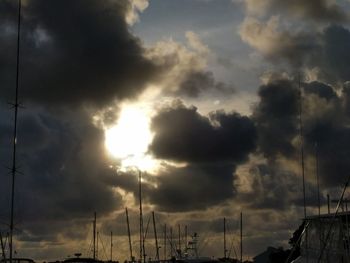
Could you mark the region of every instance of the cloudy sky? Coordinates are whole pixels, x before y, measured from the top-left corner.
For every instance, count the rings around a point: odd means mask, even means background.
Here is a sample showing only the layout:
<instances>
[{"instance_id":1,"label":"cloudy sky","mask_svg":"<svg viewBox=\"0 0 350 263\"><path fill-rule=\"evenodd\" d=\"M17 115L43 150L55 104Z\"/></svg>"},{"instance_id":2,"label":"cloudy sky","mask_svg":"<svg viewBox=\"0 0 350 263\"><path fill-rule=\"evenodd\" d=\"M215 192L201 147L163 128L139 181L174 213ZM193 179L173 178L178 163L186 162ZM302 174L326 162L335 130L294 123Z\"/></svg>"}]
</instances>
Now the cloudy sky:
<instances>
[{"instance_id":1,"label":"cloudy sky","mask_svg":"<svg viewBox=\"0 0 350 263\"><path fill-rule=\"evenodd\" d=\"M337 199L347 178L350 165L350 52L350 2L346 0L175 0L51 0L24 0L22 8L19 96L23 108L19 108L17 167L15 194L15 249L19 256L29 256L39 261L63 259L78 252L91 257L92 219L96 210L101 243L99 257L109 260L109 235L112 230L114 237L114 259L124 260L129 257L124 208L129 207L134 253L138 256L138 170L143 174L144 222L148 221L153 210L156 214L157 230L162 239L164 224L175 229L187 225L190 233L199 232L201 255L223 256L223 218L227 217L232 257L239 251L239 215L243 210L244 226L244 258L252 257L269 246L288 246L288 238L301 222L303 210L299 125L300 82L303 113L307 215L317 214L316 147L318 156L322 211L326 211L326 194ZM13 109L7 104L14 101L16 77L17 0L0 0L0 181L0 231L5 237L9 226L11 176L9 170L12 154ZM146 240L146 253L150 258L156 255L151 227Z\"/></svg>"}]
</instances>

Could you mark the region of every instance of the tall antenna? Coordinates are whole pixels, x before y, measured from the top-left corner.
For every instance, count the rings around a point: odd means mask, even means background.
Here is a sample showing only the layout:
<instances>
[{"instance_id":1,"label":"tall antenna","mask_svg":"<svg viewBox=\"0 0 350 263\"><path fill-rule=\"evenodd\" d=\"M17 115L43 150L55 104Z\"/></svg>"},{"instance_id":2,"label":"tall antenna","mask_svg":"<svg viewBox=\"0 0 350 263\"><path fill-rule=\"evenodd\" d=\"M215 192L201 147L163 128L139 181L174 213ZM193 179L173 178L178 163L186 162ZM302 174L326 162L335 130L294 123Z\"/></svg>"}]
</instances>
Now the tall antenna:
<instances>
[{"instance_id":1,"label":"tall antenna","mask_svg":"<svg viewBox=\"0 0 350 263\"><path fill-rule=\"evenodd\" d=\"M300 135L300 140L301 160L301 164L302 176L303 192L303 196L304 214L304 218L306 218L306 203L305 184L305 178L304 159L304 145L303 130L302 111L302 92L301 87L300 72L298 75L299 96L299 115Z\"/></svg>"},{"instance_id":2,"label":"tall antenna","mask_svg":"<svg viewBox=\"0 0 350 263\"><path fill-rule=\"evenodd\" d=\"M18 98L19 96L19 78L20 56L20 32L21 26L20 28L21 22L21 0L19 0L18 5L18 19L17 42L17 50L16 73L16 82L15 99L15 103L13 104L14 110L14 118L13 141L13 150L12 167L11 171L12 175L11 200L10 231L9 245L10 255L10 263L12 263L13 255L13 242L14 220L14 201L15 183L15 179L17 170L16 166L17 134L17 124L19 104Z\"/></svg>"},{"instance_id":3,"label":"tall antenna","mask_svg":"<svg viewBox=\"0 0 350 263\"><path fill-rule=\"evenodd\" d=\"M133 257L132 246L131 239L130 226L129 221L128 210L129 209L125 208L126 212L127 227L128 235L129 244L130 258L131 262L133 262L134 261Z\"/></svg>"}]
</instances>

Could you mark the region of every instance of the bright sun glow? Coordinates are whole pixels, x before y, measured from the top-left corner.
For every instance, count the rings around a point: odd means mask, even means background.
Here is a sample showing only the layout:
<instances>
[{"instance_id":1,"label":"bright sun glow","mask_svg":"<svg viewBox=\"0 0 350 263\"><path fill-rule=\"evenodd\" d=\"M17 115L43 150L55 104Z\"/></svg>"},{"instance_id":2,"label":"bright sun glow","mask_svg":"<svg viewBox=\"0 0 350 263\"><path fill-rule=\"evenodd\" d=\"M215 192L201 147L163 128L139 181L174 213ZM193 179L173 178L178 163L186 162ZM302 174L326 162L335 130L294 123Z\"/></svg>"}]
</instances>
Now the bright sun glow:
<instances>
[{"instance_id":1,"label":"bright sun glow","mask_svg":"<svg viewBox=\"0 0 350 263\"><path fill-rule=\"evenodd\" d=\"M134 166L142 170L149 170L153 168L156 161L146 154L148 147L152 140L152 134L150 130L150 118L146 109L133 105L127 105L122 108L119 119L115 127L106 130L105 137L106 135L105 143L108 150L114 157L120 159L122 168Z\"/></svg>"}]
</instances>

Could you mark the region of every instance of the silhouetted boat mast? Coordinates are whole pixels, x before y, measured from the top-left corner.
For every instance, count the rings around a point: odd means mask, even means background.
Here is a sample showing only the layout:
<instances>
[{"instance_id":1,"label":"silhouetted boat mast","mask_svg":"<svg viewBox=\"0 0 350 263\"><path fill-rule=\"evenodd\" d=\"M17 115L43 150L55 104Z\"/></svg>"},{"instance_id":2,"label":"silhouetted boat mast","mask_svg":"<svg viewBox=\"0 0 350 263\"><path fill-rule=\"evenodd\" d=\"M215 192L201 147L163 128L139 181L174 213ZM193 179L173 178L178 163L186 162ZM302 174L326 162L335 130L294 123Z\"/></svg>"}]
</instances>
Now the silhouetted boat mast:
<instances>
[{"instance_id":1,"label":"silhouetted boat mast","mask_svg":"<svg viewBox=\"0 0 350 263\"><path fill-rule=\"evenodd\" d=\"M167 258L167 226L165 223L164 228L164 260L168 259Z\"/></svg>"},{"instance_id":2,"label":"silhouetted boat mast","mask_svg":"<svg viewBox=\"0 0 350 263\"><path fill-rule=\"evenodd\" d=\"M159 248L158 243L157 232L156 228L155 215L154 211L152 211L153 224L154 234L156 249L156 260L159 261Z\"/></svg>"},{"instance_id":3,"label":"silhouetted boat mast","mask_svg":"<svg viewBox=\"0 0 350 263\"><path fill-rule=\"evenodd\" d=\"M240 259L242 263L243 261L243 216L241 211L240 216L240 257L241 257Z\"/></svg>"},{"instance_id":4,"label":"silhouetted boat mast","mask_svg":"<svg viewBox=\"0 0 350 263\"><path fill-rule=\"evenodd\" d=\"M139 172L139 205L140 219L139 217L140 223L139 221L140 225L140 261L145 263L146 261L145 256L144 258L145 253L144 248L144 233L143 219L142 200L142 175L140 169Z\"/></svg>"},{"instance_id":5,"label":"silhouetted boat mast","mask_svg":"<svg viewBox=\"0 0 350 263\"><path fill-rule=\"evenodd\" d=\"M5 245L3 241L3 238L1 232L0 233L0 240L1 244L2 258L5 262L6 260Z\"/></svg>"},{"instance_id":6,"label":"silhouetted boat mast","mask_svg":"<svg viewBox=\"0 0 350 263\"><path fill-rule=\"evenodd\" d=\"M224 259L226 259L227 255L226 256L227 251L226 244L226 219L224 216L224 222L223 220L224 228Z\"/></svg>"},{"instance_id":7,"label":"silhouetted boat mast","mask_svg":"<svg viewBox=\"0 0 350 263\"><path fill-rule=\"evenodd\" d=\"M112 263L113 257L113 232L111 232L110 235L110 260Z\"/></svg>"},{"instance_id":8,"label":"silhouetted boat mast","mask_svg":"<svg viewBox=\"0 0 350 263\"><path fill-rule=\"evenodd\" d=\"M20 57L20 40L21 18L21 0L18 0L18 19L17 42L17 50L16 73L16 80L15 99L15 103L13 104L14 110L14 118L13 141L13 146L12 167L11 171L12 175L11 198L10 231L9 244L10 256L9 254L10 263L12 263L13 255L13 242L14 220L14 201L15 183L15 179L17 171L16 161L17 139L17 124L19 104L19 79Z\"/></svg>"},{"instance_id":9,"label":"silhouetted boat mast","mask_svg":"<svg viewBox=\"0 0 350 263\"><path fill-rule=\"evenodd\" d=\"M96 212L94 212L93 230L93 258L95 261L97 257L96 252L96 220L97 222L96 216Z\"/></svg>"},{"instance_id":10,"label":"silhouetted boat mast","mask_svg":"<svg viewBox=\"0 0 350 263\"><path fill-rule=\"evenodd\" d=\"M304 144L303 129L302 110L302 91L301 86L300 73L298 76L299 97L299 116L300 136L300 141L301 161L301 168L302 176L303 194L303 198L304 214L304 218L306 218L306 203L305 184L305 177L304 158Z\"/></svg>"},{"instance_id":11,"label":"silhouetted boat mast","mask_svg":"<svg viewBox=\"0 0 350 263\"><path fill-rule=\"evenodd\" d=\"M130 257L130 261L132 262L134 261L132 248L131 237L130 228L129 219L128 210L129 209L125 208L126 214L127 227L128 235L129 247Z\"/></svg>"}]
</instances>

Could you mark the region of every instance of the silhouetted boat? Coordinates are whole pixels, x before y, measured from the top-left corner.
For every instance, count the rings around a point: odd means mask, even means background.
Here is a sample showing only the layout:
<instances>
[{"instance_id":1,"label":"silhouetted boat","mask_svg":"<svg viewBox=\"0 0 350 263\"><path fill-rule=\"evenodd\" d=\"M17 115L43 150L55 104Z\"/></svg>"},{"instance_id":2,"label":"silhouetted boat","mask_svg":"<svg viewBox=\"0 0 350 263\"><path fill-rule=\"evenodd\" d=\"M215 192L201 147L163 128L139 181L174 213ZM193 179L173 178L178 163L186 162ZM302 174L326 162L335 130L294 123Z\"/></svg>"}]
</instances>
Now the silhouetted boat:
<instances>
[{"instance_id":1,"label":"silhouetted boat","mask_svg":"<svg viewBox=\"0 0 350 263\"><path fill-rule=\"evenodd\" d=\"M28 258L12 258L12 263L34 263L36 262L32 259ZM8 257L6 260L2 259L3 260L0 260L1 263L10 263L10 259Z\"/></svg>"},{"instance_id":2,"label":"silhouetted boat","mask_svg":"<svg viewBox=\"0 0 350 263\"><path fill-rule=\"evenodd\" d=\"M216 259L208 257L205 257L199 256L198 249L198 234L194 233L192 237L192 240L189 241L185 249L184 253L181 253L181 251L178 251L176 259L176 262L183 263L216 263L220 262Z\"/></svg>"},{"instance_id":3,"label":"silhouetted boat","mask_svg":"<svg viewBox=\"0 0 350 263\"><path fill-rule=\"evenodd\" d=\"M349 245L350 237L349 221L350 219L350 211L331 214L325 214L314 216L309 216L304 219L304 228L301 234L300 241L300 256L292 262L295 263L315 263L313 262L322 263L350 263L350 249Z\"/></svg>"}]
</instances>

